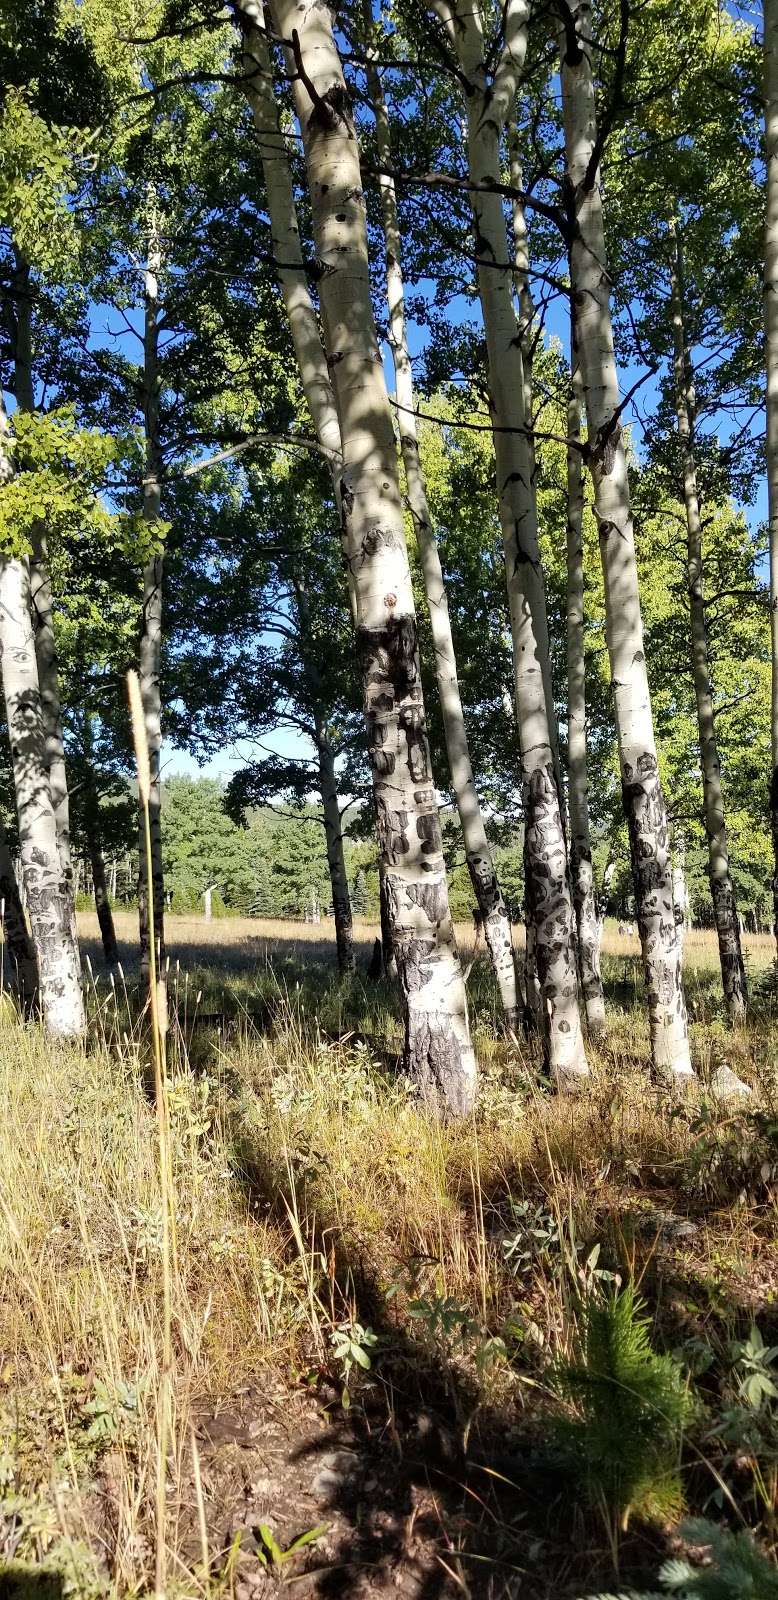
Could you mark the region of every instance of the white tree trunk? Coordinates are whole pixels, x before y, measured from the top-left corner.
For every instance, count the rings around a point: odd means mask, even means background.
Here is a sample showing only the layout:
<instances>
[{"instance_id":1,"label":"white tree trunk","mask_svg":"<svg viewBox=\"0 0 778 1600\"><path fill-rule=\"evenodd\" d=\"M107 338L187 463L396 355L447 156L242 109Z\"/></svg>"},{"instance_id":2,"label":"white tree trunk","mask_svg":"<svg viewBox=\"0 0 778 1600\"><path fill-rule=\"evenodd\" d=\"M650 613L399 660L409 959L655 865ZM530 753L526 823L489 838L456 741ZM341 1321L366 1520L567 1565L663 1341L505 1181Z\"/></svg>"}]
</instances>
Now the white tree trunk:
<instances>
[{"instance_id":1,"label":"white tree trunk","mask_svg":"<svg viewBox=\"0 0 778 1600\"><path fill-rule=\"evenodd\" d=\"M163 553L159 544L150 554L143 571L143 602L139 652L139 681L150 767L149 808L152 884L148 885L143 805L139 805L139 888L138 897L141 967L142 981L148 982L150 967L151 915L152 909L158 979L164 980L165 958L164 915L165 904L161 830L161 690L160 681L163 628ZM145 450L145 469L143 483L143 516L153 538L158 538L161 507L162 463L159 421L159 278L162 257L154 223L150 227L146 270L144 276L144 340L143 395Z\"/></svg>"},{"instance_id":2,"label":"white tree trunk","mask_svg":"<svg viewBox=\"0 0 778 1600\"><path fill-rule=\"evenodd\" d=\"M525 376L512 295L514 263L509 254L505 216L499 195L476 188L472 194L480 300L486 337L499 504L510 612L526 818L526 902L535 929L535 955L543 999L544 1030L550 1071L559 1083L588 1072L579 1013L574 915L568 880L567 852L560 789L546 607L532 483L531 419L525 415ZM474 186L502 181L500 139L512 109L518 74L525 58L528 0L510 0L504 12L505 46L493 76L486 67L481 13L471 0L456 0L450 11L445 0L435 8L448 25L469 90L465 95L469 174Z\"/></svg>"},{"instance_id":3,"label":"white tree trunk","mask_svg":"<svg viewBox=\"0 0 778 1600\"><path fill-rule=\"evenodd\" d=\"M30 564L30 584L35 641L45 738L45 758L56 822L64 894L71 923L73 939L77 942L68 792L58 675L52 592L45 529L37 523L32 532L32 554ZM35 407L33 373L32 326L32 288L29 264L19 251L15 249L15 288L17 307L14 353L15 398L18 409L32 414Z\"/></svg>"},{"instance_id":4,"label":"white tree trunk","mask_svg":"<svg viewBox=\"0 0 778 1600\"><path fill-rule=\"evenodd\" d=\"M593 1036L601 1035L605 1029L605 1006L599 959L600 933L596 902L589 821L587 760L584 625L583 512L584 505L583 462L580 447L581 392L576 349L573 340L572 353L571 393L568 410L567 487L567 666L568 706L568 801L570 820L570 867L577 926L580 970L588 1027Z\"/></svg>"},{"instance_id":5,"label":"white tree trunk","mask_svg":"<svg viewBox=\"0 0 778 1600\"><path fill-rule=\"evenodd\" d=\"M30 604L29 570L26 560L7 556L0 560L0 657L17 807L22 871L28 910L38 963L40 1000L46 1029L54 1036L70 1038L84 1034L85 1022L79 959L63 894L56 826L45 762L45 739Z\"/></svg>"},{"instance_id":6,"label":"white tree trunk","mask_svg":"<svg viewBox=\"0 0 778 1600\"><path fill-rule=\"evenodd\" d=\"M444 580L419 452L412 371L405 321L402 246L394 181L385 171L379 179L385 240L389 341L393 357L400 443L406 477L408 502L413 521L429 609L435 668L452 786L462 831L467 864L499 990L506 1027L515 1032L519 1019L517 981L511 927L495 868L473 775ZM378 69L368 65L368 84L375 115L379 166L389 169L393 165L388 115Z\"/></svg>"},{"instance_id":7,"label":"white tree trunk","mask_svg":"<svg viewBox=\"0 0 778 1600\"><path fill-rule=\"evenodd\" d=\"M598 174L589 172L596 139L595 91L590 56L590 10L586 0L571 5L569 38L561 31L562 92L571 209L570 268L588 425L589 459L593 478L605 588L606 623L625 812L629 830L633 876L647 990L654 1071L665 1079L677 1080L692 1075L677 929L675 925L665 803L660 785L643 642L642 624L625 449L619 420L621 399L613 347L609 282Z\"/></svg>"},{"instance_id":8,"label":"white tree trunk","mask_svg":"<svg viewBox=\"0 0 778 1600\"><path fill-rule=\"evenodd\" d=\"M312 0L278 0L275 10L277 30L284 39L296 37L305 78L298 72L293 85L306 163L317 253L322 269L320 292L326 349L340 425L343 459L341 498L344 543L355 592L358 654L363 675L366 717L381 851L384 858L393 942L405 1012L405 1068L425 1099L437 1110L464 1114L472 1108L476 1086L476 1065L470 1037L465 991L451 919L437 805L422 700L413 594L405 540L392 419L374 323L370 291L366 221L357 140L329 10Z\"/></svg>"},{"instance_id":9,"label":"white tree trunk","mask_svg":"<svg viewBox=\"0 0 778 1600\"><path fill-rule=\"evenodd\" d=\"M242 35L241 69L244 91L252 112L262 162L276 271L290 330L302 386L319 445L330 467L336 511L341 514L342 439L333 385L322 340L318 315L312 299L302 250L287 142L274 92L272 64L265 34L265 9L263 0L233 0L233 7ZM355 617L354 584L344 547L344 560L352 613Z\"/></svg>"},{"instance_id":10,"label":"white tree trunk","mask_svg":"<svg viewBox=\"0 0 778 1600\"><path fill-rule=\"evenodd\" d=\"M771 722L772 768L770 794L770 807L774 860L773 895L773 927L778 949L778 0L764 0L765 116L767 188L767 209L765 239L764 287L766 350L766 440L769 528L772 667Z\"/></svg>"},{"instance_id":11,"label":"white tree trunk","mask_svg":"<svg viewBox=\"0 0 778 1600\"><path fill-rule=\"evenodd\" d=\"M708 846L709 877L718 943L725 1007L731 1020L744 1016L747 1002L747 982L741 947L734 885L731 873L711 679L705 608L702 527L693 434L695 418L695 397L689 350L684 325L684 286L682 248L675 221L670 219L670 235L673 257L671 264L675 399L682 456L684 498L687 526L687 569L692 661L700 745L704 817Z\"/></svg>"}]
</instances>

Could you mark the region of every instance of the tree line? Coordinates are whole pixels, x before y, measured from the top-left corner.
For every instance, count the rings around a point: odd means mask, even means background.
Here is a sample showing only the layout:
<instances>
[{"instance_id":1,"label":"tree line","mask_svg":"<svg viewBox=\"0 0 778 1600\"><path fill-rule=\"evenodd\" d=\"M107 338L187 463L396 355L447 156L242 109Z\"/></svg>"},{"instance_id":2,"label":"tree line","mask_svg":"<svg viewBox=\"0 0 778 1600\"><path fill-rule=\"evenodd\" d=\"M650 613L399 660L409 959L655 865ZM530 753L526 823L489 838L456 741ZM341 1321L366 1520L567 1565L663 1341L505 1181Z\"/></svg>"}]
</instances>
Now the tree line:
<instances>
[{"instance_id":1,"label":"tree line","mask_svg":"<svg viewBox=\"0 0 778 1600\"><path fill-rule=\"evenodd\" d=\"M131 748L123 678L137 668L150 761L151 876L138 855L141 974L148 976L153 930L164 969L166 896L161 809L162 734L200 758L246 741L253 753L225 797L233 820L273 802L304 809L318 798L340 970L353 970L352 904L343 817L351 807L374 832L385 952L394 964L405 1029L404 1068L433 1107L468 1112L478 1087L447 869L465 863L508 1028L535 1027L554 1083L563 1090L587 1078L587 1040L606 1028L599 954L603 907L628 885L640 935L654 1073L673 1085L693 1077L680 959L688 880L705 865L727 1017L737 1022L748 1003L741 912L778 898L778 74L773 0L757 31L712 3L402 0L390 10L298 0L157 3L39 0L3 8L0 36L0 223L2 227L0 649L7 730L7 830L0 845L4 933L23 998L58 1036L85 1029L74 899L74 849L88 858L105 938L111 917L104 851L125 823ZM527 956L518 966L506 902L505 849L520 872ZM267 753L269 735L293 730L292 758ZM751 511L766 468L768 527ZM22 909L12 853L17 848L27 914Z\"/></svg>"}]
</instances>

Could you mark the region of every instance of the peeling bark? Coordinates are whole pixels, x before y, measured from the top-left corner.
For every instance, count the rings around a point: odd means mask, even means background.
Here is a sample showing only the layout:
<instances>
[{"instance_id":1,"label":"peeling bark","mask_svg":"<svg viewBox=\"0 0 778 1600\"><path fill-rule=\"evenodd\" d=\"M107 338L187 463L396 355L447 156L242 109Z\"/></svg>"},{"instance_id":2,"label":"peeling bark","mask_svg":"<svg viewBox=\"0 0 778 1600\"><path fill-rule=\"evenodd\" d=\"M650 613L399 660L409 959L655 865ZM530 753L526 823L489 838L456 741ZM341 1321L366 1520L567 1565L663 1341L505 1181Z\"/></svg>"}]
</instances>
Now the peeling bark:
<instances>
[{"instance_id":1,"label":"peeling bark","mask_svg":"<svg viewBox=\"0 0 778 1600\"><path fill-rule=\"evenodd\" d=\"M405 1016L405 1067L423 1098L438 1114L469 1112L475 1099L476 1067L470 1037L464 984L454 938L420 681L413 596L405 541L393 428L372 310L365 211L356 135L329 10L312 0L278 0L274 10L277 33L286 40L295 39L305 70L294 75L293 90L302 136L318 258L324 338L340 428L343 464L340 496L344 545L351 575L380 847L385 869L387 899Z\"/></svg>"},{"instance_id":2,"label":"peeling bark","mask_svg":"<svg viewBox=\"0 0 778 1600\"><path fill-rule=\"evenodd\" d=\"M720 763L715 722L705 608L702 527L694 445L695 398L690 355L684 327L683 247L673 218L669 227L673 258L671 265L675 400L682 455L684 501L687 526L687 570L692 662L700 746L704 817L708 848L708 866L725 1004L731 1021L743 1017L747 1002L746 974L742 956L734 886L731 874Z\"/></svg>"},{"instance_id":3,"label":"peeling bark","mask_svg":"<svg viewBox=\"0 0 778 1600\"><path fill-rule=\"evenodd\" d=\"M139 804L139 876L138 895L141 979L147 985L150 973L151 916L152 909L158 978L165 981L164 890L161 827L161 692L160 683L163 617L163 553L158 547L151 552L143 570L143 601L139 650L139 680L150 766L149 807L152 875L151 892L148 884L143 804ZM146 457L143 484L143 516L153 538L157 539L161 512L162 458L159 425L159 277L162 261L155 226L150 229L146 270L144 276L144 337L143 400Z\"/></svg>"},{"instance_id":4,"label":"peeling bark","mask_svg":"<svg viewBox=\"0 0 778 1600\"><path fill-rule=\"evenodd\" d=\"M413 380L405 317L401 238L394 180L385 174L379 180L385 244L389 339L394 365L400 446L406 477L408 503L414 527L430 617L436 676L452 787L462 831L466 861L500 995L505 1026L514 1032L518 1025L517 977L510 924L495 869L473 774L443 573L419 452ZM388 169L392 164L389 122L380 76L368 57L368 85L376 121L377 147L380 165Z\"/></svg>"},{"instance_id":5,"label":"peeling bark","mask_svg":"<svg viewBox=\"0 0 778 1600\"><path fill-rule=\"evenodd\" d=\"M560 31L561 78L568 181L570 271L588 427L589 459L594 488L604 580L607 636L625 811L631 845L633 877L647 991L654 1072L673 1082L692 1075L677 932L674 921L666 810L659 782L651 707L643 646L642 622L625 450L619 421L621 398L615 360L599 174L588 171L595 150L596 116L589 0L572 0L570 31Z\"/></svg>"},{"instance_id":6,"label":"peeling bark","mask_svg":"<svg viewBox=\"0 0 778 1600\"><path fill-rule=\"evenodd\" d=\"M773 928L778 951L778 0L764 0L765 135L766 141L767 205L765 239L764 288L766 351L766 443L770 564L771 643L772 653L771 727L772 771L770 789L770 813L774 860L773 893Z\"/></svg>"},{"instance_id":7,"label":"peeling bark","mask_svg":"<svg viewBox=\"0 0 778 1600\"><path fill-rule=\"evenodd\" d=\"M498 493L512 633L517 713L522 755L522 785L527 809L526 862L527 900L534 922L536 963L543 999L544 1024L550 1071L560 1084L588 1072L580 1020L576 975L574 914L569 886L545 595L538 543L530 422L525 411L525 370L512 293L515 265L509 253L504 213L499 193L475 189L472 195L478 286L486 339ZM468 0L432 0L432 8L447 28L468 88L465 94L468 165L473 184L499 184L502 177L500 141L513 108L518 78L526 56L528 0L508 0L504 14L504 47L492 73L485 58L483 18L479 6Z\"/></svg>"},{"instance_id":8,"label":"peeling bark","mask_svg":"<svg viewBox=\"0 0 778 1600\"><path fill-rule=\"evenodd\" d=\"M589 820L587 758L584 630L583 513L583 461L576 445L580 443L581 393L576 351L573 340L571 393L568 410L567 489L567 635L568 740L568 800L570 820L570 869L578 937L578 954L588 1029L594 1037L605 1032L605 1007L599 960L600 934L596 903Z\"/></svg>"}]
</instances>

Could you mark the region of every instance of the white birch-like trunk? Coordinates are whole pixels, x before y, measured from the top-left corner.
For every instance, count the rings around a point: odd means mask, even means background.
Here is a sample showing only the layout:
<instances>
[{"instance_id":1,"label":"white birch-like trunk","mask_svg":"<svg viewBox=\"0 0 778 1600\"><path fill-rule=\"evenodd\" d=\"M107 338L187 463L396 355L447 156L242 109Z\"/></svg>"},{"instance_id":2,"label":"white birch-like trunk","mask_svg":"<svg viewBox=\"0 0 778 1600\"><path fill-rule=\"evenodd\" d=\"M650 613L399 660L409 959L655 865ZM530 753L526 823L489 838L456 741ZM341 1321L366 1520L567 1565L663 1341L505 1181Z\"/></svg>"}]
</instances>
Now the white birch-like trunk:
<instances>
[{"instance_id":1,"label":"white birch-like trunk","mask_svg":"<svg viewBox=\"0 0 778 1600\"><path fill-rule=\"evenodd\" d=\"M75 1039L85 1032L85 1019L79 953L63 889L55 816L48 781L42 705L31 610L29 564L26 559L6 555L0 559L0 662L17 809L22 881L38 968L39 997L45 1026L52 1036ZM0 492L14 470L2 443L8 432L8 417L0 401Z\"/></svg>"},{"instance_id":2,"label":"white birch-like trunk","mask_svg":"<svg viewBox=\"0 0 778 1600\"><path fill-rule=\"evenodd\" d=\"M311 295L303 254L287 143L274 90L272 65L266 37L264 0L233 0L233 8L242 36L241 68L244 92L252 112L262 163L276 272L289 325L302 386L318 442L331 472L336 510L340 516L342 449L340 425L332 380L322 339L317 311ZM344 549L350 603L354 614L353 582Z\"/></svg>"},{"instance_id":3,"label":"white birch-like trunk","mask_svg":"<svg viewBox=\"0 0 778 1600\"><path fill-rule=\"evenodd\" d=\"M499 194L475 188L472 197L479 294L486 338L499 505L510 613L526 822L525 848L527 909L534 926L536 963L543 999L544 1036L550 1071L559 1084L588 1072L579 1012L575 930L560 787L546 607L532 481L531 419L525 414L525 376L512 292L515 265L509 253L505 215ZM493 76L486 67L481 13L471 0L457 0L450 10L445 0L434 7L449 28L468 87L465 99L469 175L474 186L502 182L500 139L512 109L518 76L525 57L529 6L526 0L509 0L504 12L505 46Z\"/></svg>"},{"instance_id":4,"label":"white birch-like trunk","mask_svg":"<svg viewBox=\"0 0 778 1600\"><path fill-rule=\"evenodd\" d=\"M766 444L769 534L772 672L771 708L771 743L772 765L770 792L770 808L774 861L773 892L773 928L778 950L778 0L764 0L764 77L767 201L764 274L766 372Z\"/></svg>"},{"instance_id":5,"label":"white birch-like trunk","mask_svg":"<svg viewBox=\"0 0 778 1600\"><path fill-rule=\"evenodd\" d=\"M353 584L371 766L394 949L405 1012L405 1069L426 1101L439 1112L466 1113L473 1107L477 1068L470 1038L465 991L451 919L436 796L422 700L415 613L406 545L392 420L372 311L365 211L357 141L330 12L314 0L279 0L274 10L277 32L286 40L296 39L305 78L298 72L293 87L306 164L317 253L322 268L320 291L325 345L340 425L343 465L340 495L344 545Z\"/></svg>"},{"instance_id":6,"label":"white birch-like trunk","mask_svg":"<svg viewBox=\"0 0 778 1600\"><path fill-rule=\"evenodd\" d=\"M139 652L139 682L149 756L150 775L148 804L151 841L152 884L147 883L144 807L139 802L139 888L138 895L141 973L142 981L149 982L152 913L158 976L162 981L165 967L164 896L161 826L161 665L163 626L163 585L164 563L158 532L161 510L162 462L159 422L159 279L162 258L155 225L151 224L144 282L144 334L143 393L145 460L142 500L143 516L154 544L143 569L143 600Z\"/></svg>"},{"instance_id":7,"label":"white birch-like trunk","mask_svg":"<svg viewBox=\"0 0 778 1600\"><path fill-rule=\"evenodd\" d=\"M22 870L28 911L38 963L40 1000L45 1026L54 1037L73 1038L84 1034L85 1022L79 959L63 894L56 826L45 762L45 739L30 604L29 568L26 560L7 556L0 559L0 661L15 788Z\"/></svg>"},{"instance_id":8,"label":"white birch-like trunk","mask_svg":"<svg viewBox=\"0 0 778 1600\"><path fill-rule=\"evenodd\" d=\"M379 179L386 252L387 299L389 315L389 342L393 358L400 444L406 478L408 503L413 522L429 608L435 668L452 787L462 830L465 856L499 990L506 1028L515 1032L519 1019L517 980L511 928L495 868L474 779L461 697L444 579L419 451L412 370L406 328L400 230L394 181L386 170ZM368 85L375 115L379 165L388 170L393 165L388 115L379 73L373 64L368 65Z\"/></svg>"},{"instance_id":9,"label":"white birch-like trunk","mask_svg":"<svg viewBox=\"0 0 778 1600\"><path fill-rule=\"evenodd\" d=\"M672 880L674 909L680 947L683 954L688 904L688 893L686 881L685 862L686 857L685 836L680 828L675 825L672 829Z\"/></svg>"},{"instance_id":10,"label":"white birch-like trunk","mask_svg":"<svg viewBox=\"0 0 778 1600\"><path fill-rule=\"evenodd\" d=\"M77 942L68 792L59 686L59 677L53 614L53 600L45 529L39 522L32 530L32 552L30 562L30 583L33 621L45 738L45 758L55 816L64 895L72 927L73 940ZM17 308L14 350L15 399L19 410L29 413L34 411L32 328L32 288L29 264L17 248L15 282Z\"/></svg>"},{"instance_id":11,"label":"white birch-like trunk","mask_svg":"<svg viewBox=\"0 0 778 1600\"><path fill-rule=\"evenodd\" d=\"M592 859L588 799L584 627L583 519L584 497L580 423L582 396L574 341L572 351L571 393L568 409L567 487L567 618L568 758L568 801L570 821L570 868L577 925L580 969L588 1029L596 1037L605 1031L605 1007L599 960L600 938Z\"/></svg>"},{"instance_id":12,"label":"white birch-like trunk","mask_svg":"<svg viewBox=\"0 0 778 1600\"><path fill-rule=\"evenodd\" d=\"M708 866L725 1004L730 1019L735 1020L746 1014L747 984L741 946L734 885L731 872L714 711L705 608L702 527L693 434L695 417L695 393L684 323L684 284L682 246L675 220L670 221L670 236L673 255L671 266L675 398L682 457L684 502L687 526L687 570L692 662L700 745L704 817L708 848Z\"/></svg>"},{"instance_id":13,"label":"white birch-like trunk","mask_svg":"<svg viewBox=\"0 0 778 1600\"><path fill-rule=\"evenodd\" d=\"M15 870L5 830L0 822L0 898L4 951L3 985L7 988L9 980L17 992L25 1013L31 1012L35 1003L39 986L37 960L33 943L30 937Z\"/></svg>"},{"instance_id":14,"label":"white birch-like trunk","mask_svg":"<svg viewBox=\"0 0 778 1600\"><path fill-rule=\"evenodd\" d=\"M593 479L605 589L606 626L625 811L629 832L634 886L646 981L654 1071L663 1079L678 1081L692 1075L679 946L674 915L666 810L660 784L644 651L640 602L625 449L619 420L621 399L614 351L599 174L589 172L597 132L588 0L572 0L569 31L560 31L561 72L570 210L570 271L588 426L589 460Z\"/></svg>"}]
</instances>

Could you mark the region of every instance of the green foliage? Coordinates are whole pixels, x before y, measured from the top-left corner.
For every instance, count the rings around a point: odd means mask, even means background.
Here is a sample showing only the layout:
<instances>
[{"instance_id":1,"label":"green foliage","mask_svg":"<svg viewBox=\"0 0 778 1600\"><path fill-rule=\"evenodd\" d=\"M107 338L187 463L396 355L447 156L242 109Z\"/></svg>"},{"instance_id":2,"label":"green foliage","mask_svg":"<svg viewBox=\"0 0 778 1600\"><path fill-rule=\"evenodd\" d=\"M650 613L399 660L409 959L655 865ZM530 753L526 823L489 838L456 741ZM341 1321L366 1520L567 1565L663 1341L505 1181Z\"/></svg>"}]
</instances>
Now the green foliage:
<instances>
[{"instance_id":1,"label":"green foliage","mask_svg":"<svg viewBox=\"0 0 778 1600\"><path fill-rule=\"evenodd\" d=\"M663 1563L658 1575L661 1591L624 1591L618 1595L608 1594L589 1596L586 1600L666 1600L669 1594L677 1600L778 1600L778 1570L772 1561L761 1551L747 1532L734 1533L701 1517L683 1522L678 1531L685 1544L694 1547L704 1559L704 1566L685 1558L674 1557Z\"/></svg>"},{"instance_id":2,"label":"green foliage","mask_svg":"<svg viewBox=\"0 0 778 1600\"><path fill-rule=\"evenodd\" d=\"M557 1433L580 1473L585 1494L592 1505L608 1511L624 1528L632 1514L651 1520L677 1515L683 1502L680 1474L680 1453L684 1430L692 1414L692 1401L682 1369L671 1355L655 1353L650 1343L650 1323L630 1283L622 1291L588 1292L580 1304L577 1361L559 1364L554 1377L558 1391L574 1403L575 1415L558 1421Z\"/></svg>"}]
</instances>

